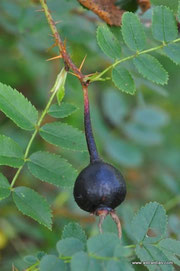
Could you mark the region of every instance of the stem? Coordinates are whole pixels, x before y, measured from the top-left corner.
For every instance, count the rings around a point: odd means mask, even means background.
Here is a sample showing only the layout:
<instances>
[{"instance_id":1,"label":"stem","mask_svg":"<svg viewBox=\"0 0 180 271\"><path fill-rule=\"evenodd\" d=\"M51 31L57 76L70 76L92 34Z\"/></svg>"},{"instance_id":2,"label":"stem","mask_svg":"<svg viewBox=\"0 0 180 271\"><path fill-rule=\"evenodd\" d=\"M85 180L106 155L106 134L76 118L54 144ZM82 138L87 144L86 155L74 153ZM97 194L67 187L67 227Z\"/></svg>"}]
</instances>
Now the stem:
<instances>
[{"instance_id":1,"label":"stem","mask_svg":"<svg viewBox=\"0 0 180 271\"><path fill-rule=\"evenodd\" d=\"M168 43L162 42L164 43L160 45L146 50L140 52L136 52L136 54L132 55L129 56L119 60L109 66L95 77L95 78L90 81L92 82L96 81L100 78L107 72L111 69L115 67L119 64L132 59L138 56L139 55L145 54L151 52L161 49L169 45L170 44L171 44L175 43L180 42L180 38L177 39L172 41Z\"/></svg>"},{"instance_id":2,"label":"stem","mask_svg":"<svg viewBox=\"0 0 180 271\"><path fill-rule=\"evenodd\" d=\"M173 208L180 203L180 195L177 196L167 202L164 206L166 210L167 211L168 211Z\"/></svg>"},{"instance_id":3,"label":"stem","mask_svg":"<svg viewBox=\"0 0 180 271\"><path fill-rule=\"evenodd\" d=\"M56 91L54 91L51 96L48 102L39 119L35 128L35 131L33 133L27 146L25 152L23 159L24 159L24 163L17 171L11 183L11 187L12 189L19 175L25 164L27 160L27 159L30 149L35 137L39 130L41 124L46 114L47 113L50 106L56 94Z\"/></svg>"},{"instance_id":4,"label":"stem","mask_svg":"<svg viewBox=\"0 0 180 271\"><path fill-rule=\"evenodd\" d=\"M91 163L96 161L100 160L97 149L94 138L92 130L92 128L90 116L89 100L88 95L88 90L87 86L84 85L83 87L84 101L84 123L86 139L87 144L90 157L90 161Z\"/></svg>"}]
</instances>

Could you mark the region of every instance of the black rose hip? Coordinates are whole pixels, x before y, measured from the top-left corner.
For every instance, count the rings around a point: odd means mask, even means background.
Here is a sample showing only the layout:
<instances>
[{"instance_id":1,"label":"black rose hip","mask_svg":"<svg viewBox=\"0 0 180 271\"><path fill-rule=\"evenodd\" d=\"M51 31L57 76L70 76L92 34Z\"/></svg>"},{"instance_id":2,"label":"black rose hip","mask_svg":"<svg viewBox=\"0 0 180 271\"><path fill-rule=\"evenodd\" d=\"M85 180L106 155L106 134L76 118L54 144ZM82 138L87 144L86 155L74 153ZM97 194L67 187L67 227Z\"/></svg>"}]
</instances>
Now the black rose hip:
<instances>
[{"instance_id":1,"label":"black rose hip","mask_svg":"<svg viewBox=\"0 0 180 271\"><path fill-rule=\"evenodd\" d=\"M99 157L93 135L92 131L89 106L88 93L87 87L83 85L84 97L84 120L85 132L88 149L90 156L90 164L80 172L75 182L74 189L74 196L75 200L79 207L85 211L89 212L96 215L100 217L99 226L100 232L102 232L102 223L105 217L110 214L113 219L117 224L119 237L121 237L121 225L119 219L114 210L118 206L124 201L126 194L126 185L123 177L119 171L113 166L102 161Z\"/></svg>"}]
</instances>

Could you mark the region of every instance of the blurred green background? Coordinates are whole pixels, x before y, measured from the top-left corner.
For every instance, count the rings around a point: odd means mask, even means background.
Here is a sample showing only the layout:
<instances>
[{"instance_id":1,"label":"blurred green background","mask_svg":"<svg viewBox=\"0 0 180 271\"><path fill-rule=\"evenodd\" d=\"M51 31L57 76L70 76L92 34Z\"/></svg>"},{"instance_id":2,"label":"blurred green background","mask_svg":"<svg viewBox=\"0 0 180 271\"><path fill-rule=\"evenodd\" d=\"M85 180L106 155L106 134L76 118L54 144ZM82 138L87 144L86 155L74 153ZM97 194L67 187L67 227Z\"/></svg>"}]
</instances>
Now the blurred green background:
<instances>
[{"instance_id":1,"label":"blurred green background","mask_svg":"<svg viewBox=\"0 0 180 271\"><path fill-rule=\"evenodd\" d=\"M167 70L170 76L168 84L164 87L157 86L139 77L131 65L125 64L133 72L137 88L137 93L133 96L122 93L114 87L111 81L95 83L90 86L89 91L93 129L99 151L104 160L119 168L126 178L128 190L126 201L117 210L123 225L124 239L131 245L131 233L128 229L129 221L138 208L149 201L157 201L163 204L169 216L169 235L175 238L180 238L180 219L178 194L180 194L180 102L180 68L163 55L154 53ZM45 60L58 54L57 49L47 50L54 43L43 12L35 11L41 8L36 0L0 0L0 50L1 54L0 69L0 81L20 91L41 111L45 105L57 74L63 65L62 61L56 60L48 62ZM54 215L52 232L18 212L11 199L0 201L0 271L10 271L13 262L18 269L23 271L26 267L23 257L28 254L33 254L40 250L53 253L56 243L60 238L63 227L70 221L80 222L89 237L98 232L96 219L78 208L73 199L72 190L60 189L40 181L31 176L25 167L16 185L25 185L33 188L47 198L52 207ZM49 0L48 4L55 20L62 20L57 26L63 38L66 38L68 50L76 64L80 64L85 55L87 56L83 70L85 74L103 70L112 62L100 50L96 41L96 28L100 20L91 12L83 10L76 0ZM66 85L66 93L64 101L76 105L79 109L69 117L61 121L69 123L73 126L83 130L83 99L81 87L77 79L69 73ZM62 155L79 171L89 163L88 153L73 152L61 149L48 144L39 137L37 137L30 152L40 150L53 151ZM25 148L30 136L28 132L21 130L0 111L0 133L9 136ZM1 169L10 182L15 173L15 169L1 166ZM104 223L104 231L111 231L116 232L116 227L108 217ZM128 9L136 10L133 1L128 1ZM151 35L147 30L150 45L152 44ZM44 121L48 122L53 120L47 116ZM146 270L142 266L137 270Z\"/></svg>"}]
</instances>

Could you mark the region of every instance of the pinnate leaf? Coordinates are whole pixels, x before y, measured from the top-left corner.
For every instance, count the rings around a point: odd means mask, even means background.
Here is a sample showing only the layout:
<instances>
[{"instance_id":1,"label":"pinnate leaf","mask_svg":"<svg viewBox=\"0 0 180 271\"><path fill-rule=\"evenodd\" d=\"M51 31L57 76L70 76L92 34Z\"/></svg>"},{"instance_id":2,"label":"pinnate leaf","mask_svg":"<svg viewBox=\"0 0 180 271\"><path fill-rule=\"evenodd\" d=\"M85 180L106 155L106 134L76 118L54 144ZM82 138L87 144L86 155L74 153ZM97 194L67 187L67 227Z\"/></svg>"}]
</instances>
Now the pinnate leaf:
<instances>
[{"instance_id":1,"label":"pinnate leaf","mask_svg":"<svg viewBox=\"0 0 180 271\"><path fill-rule=\"evenodd\" d=\"M142 74L143 77L155 83L163 85L167 83L168 79L168 75L167 71L163 68L159 61L154 57L150 55L146 54L142 55L140 55L134 59L133 58L133 62L139 73Z\"/></svg>"},{"instance_id":2,"label":"pinnate leaf","mask_svg":"<svg viewBox=\"0 0 180 271\"><path fill-rule=\"evenodd\" d=\"M75 112L77 109L77 107L71 104L65 103L64 102L60 104L61 105L55 104L51 105L50 110L49 108L48 114L55 118L63 118L68 116Z\"/></svg>"},{"instance_id":3,"label":"pinnate leaf","mask_svg":"<svg viewBox=\"0 0 180 271\"><path fill-rule=\"evenodd\" d=\"M23 214L28 216L32 218L38 222L38 223L42 224L48 228L51 229L52 220L51 218L52 216L50 208L48 204L44 198L32 189L25 187L16 187L13 191L13 199L19 211L21 211Z\"/></svg>"},{"instance_id":4,"label":"pinnate leaf","mask_svg":"<svg viewBox=\"0 0 180 271\"><path fill-rule=\"evenodd\" d=\"M66 266L64 262L62 261L64 260L59 259L54 255L47 255L43 257L40 262L39 271L66 271Z\"/></svg>"},{"instance_id":5,"label":"pinnate leaf","mask_svg":"<svg viewBox=\"0 0 180 271\"><path fill-rule=\"evenodd\" d=\"M111 31L107 25L100 25L97 29L97 41L100 47L105 54L115 59L120 58L121 52L121 48L119 42L116 37Z\"/></svg>"},{"instance_id":6,"label":"pinnate leaf","mask_svg":"<svg viewBox=\"0 0 180 271\"><path fill-rule=\"evenodd\" d=\"M172 41L172 40L176 39L178 32L175 18L172 12L168 7L164 6L158 6L153 9L152 32L155 39L159 41L166 42Z\"/></svg>"},{"instance_id":7,"label":"pinnate leaf","mask_svg":"<svg viewBox=\"0 0 180 271\"><path fill-rule=\"evenodd\" d=\"M113 257L114 253L114 250L116 246L120 242L116 234L112 233L104 233L90 238L89 240L88 238L87 244L88 252L98 256L107 257Z\"/></svg>"},{"instance_id":8,"label":"pinnate leaf","mask_svg":"<svg viewBox=\"0 0 180 271\"><path fill-rule=\"evenodd\" d=\"M140 51L144 49L146 45L146 39L144 30L142 24L141 24L139 19L135 14L130 12L127 12L123 14L122 21L122 32L123 38L126 44L131 50L136 51Z\"/></svg>"},{"instance_id":9,"label":"pinnate leaf","mask_svg":"<svg viewBox=\"0 0 180 271\"><path fill-rule=\"evenodd\" d=\"M125 271L123 270L130 271L134 271L134 270L131 264L127 262L122 260L120 261L116 261L110 260L112 261L108 261L107 268L106 270L109 271Z\"/></svg>"},{"instance_id":10,"label":"pinnate leaf","mask_svg":"<svg viewBox=\"0 0 180 271\"><path fill-rule=\"evenodd\" d=\"M172 1L166 0L150 0L151 4L158 6L162 5L168 7L172 10L176 12L178 7L178 0L170 0Z\"/></svg>"},{"instance_id":11,"label":"pinnate leaf","mask_svg":"<svg viewBox=\"0 0 180 271\"><path fill-rule=\"evenodd\" d=\"M166 232L167 220L166 214L164 209L163 206L158 203L154 202L153 203L151 202L140 209L140 210L134 218L133 218L131 226L133 230L134 234L134 238L139 242L149 243L153 243L159 240L164 234Z\"/></svg>"},{"instance_id":12,"label":"pinnate leaf","mask_svg":"<svg viewBox=\"0 0 180 271\"><path fill-rule=\"evenodd\" d=\"M148 244L144 244L143 246L139 246L139 244L136 248L136 253L139 259L144 262L169 262L169 261L165 254L158 248L152 245ZM151 271L173 271L174 269L172 265L170 264L150 264L148 263L144 265Z\"/></svg>"},{"instance_id":13,"label":"pinnate leaf","mask_svg":"<svg viewBox=\"0 0 180 271\"><path fill-rule=\"evenodd\" d=\"M79 251L83 251L84 249L84 245L79 239L72 237L64 239L63 239L59 241L58 240L57 247L57 248L59 255L64 256L70 257L74 254Z\"/></svg>"},{"instance_id":14,"label":"pinnate leaf","mask_svg":"<svg viewBox=\"0 0 180 271\"><path fill-rule=\"evenodd\" d=\"M134 81L129 71L123 67L119 66L116 66L112 71L112 79L117 88L124 92L128 93L129 94L134 94L136 90Z\"/></svg>"},{"instance_id":15,"label":"pinnate leaf","mask_svg":"<svg viewBox=\"0 0 180 271\"><path fill-rule=\"evenodd\" d=\"M3 135L0 135L0 165L6 165L11 166L16 168L20 167L23 163L23 151L19 145L14 141L10 138Z\"/></svg>"},{"instance_id":16,"label":"pinnate leaf","mask_svg":"<svg viewBox=\"0 0 180 271\"><path fill-rule=\"evenodd\" d=\"M45 139L48 142L55 145L65 148L78 151L85 151L86 149L85 135L79 130L71 126L64 123L58 122L54 122L52 123L46 124L40 128L40 134L44 140Z\"/></svg>"},{"instance_id":17,"label":"pinnate leaf","mask_svg":"<svg viewBox=\"0 0 180 271\"><path fill-rule=\"evenodd\" d=\"M71 262L71 270L74 271L93 271L101 271L102 269L100 261L97 260L90 257L88 257L87 253L86 253L82 251L81 252L77 252L77 253L73 255Z\"/></svg>"},{"instance_id":18,"label":"pinnate leaf","mask_svg":"<svg viewBox=\"0 0 180 271\"><path fill-rule=\"evenodd\" d=\"M158 247L163 250L166 250L178 256L180 256L180 241L174 240L176 239L167 238L166 239L162 239L158 244Z\"/></svg>"},{"instance_id":19,"label":"pinnate leaf","mask_svg":"<svg viewBox=\"0 0 180 271\"><path fill-rule=\"evenodd\" d=\"M179 65L180 63L180 43L173 43L175 44L170 44L163 49L165 53L175 64Z\"/></svg>"},{"instance_id":20,"label":"pinnate leaf","mask_svg":"<svg viewBox=\"0 0 180 271\"><path fill-rule=\"evenodd\" d=\"M4 84L0 83L0 110L2 110L4 114L8 117L20 127L23 129L28 130L33 130L37 121L38 117L38 113L34 106L19 92L16 90L11 88L11 87Z\"/></svg>"},{"instance_id":21,"label":"pinnate leaf","mask_svg":"<svg viewBox=\"0 0 180 271\"><path fill-rule=\"evenodd\" d=\"M5 198L9 197L10 193L11 193L10 186L10 185L6 177L1 173L0 174L0 200L1 200Z\"/></svg>"},{"instance_id":22,"label":"pinnate leaf","mask_svg":"<svg viewBox=\"0 0 180 271\"><path fill-rule=\"evenodd\" d=\"M29 157L28 162L28 167L30 171L33 175L41 180L55 185L59 187L71 187L73 184L77 176L77 173L75 169L64 159L59 155L52 154L47 152L43 152L39 151L39 152L34 153Z\"/></svg>"},{"instance_id":23,"label":"pinnate leaf","mask_svg":"<svg viewBox=\"0 0 180 271\"><path fill-rule=\"evenodd\" d=\"M72 222L65 226L62 234L62 239L69 238L69 237L73 237L78 239L83 242L86 242L86 235L81 226L77 223Z\"/></svg>"}]
</instances>

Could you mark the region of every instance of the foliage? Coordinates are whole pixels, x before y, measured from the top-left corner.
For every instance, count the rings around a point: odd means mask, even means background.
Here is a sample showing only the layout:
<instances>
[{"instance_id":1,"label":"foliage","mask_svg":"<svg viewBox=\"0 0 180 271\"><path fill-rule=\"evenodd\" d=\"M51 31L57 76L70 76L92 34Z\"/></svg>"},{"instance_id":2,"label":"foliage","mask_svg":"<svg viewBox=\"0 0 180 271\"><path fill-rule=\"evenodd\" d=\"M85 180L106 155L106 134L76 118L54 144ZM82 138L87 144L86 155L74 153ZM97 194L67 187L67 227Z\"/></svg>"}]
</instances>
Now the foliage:
<instances>
[{"instance_id":1,"label":"foliage","mask_svg":"<svg viewBox=\"0 0 180 271\"><path fill-rule=\"evenodd\" d=\"M175 207L179 204L180 149L179 140L179 87L180 41L177 24L180 20L180 2L175 0L171 1L151 0L152 8L144 14L128 12L124 13L121 27L112 27L99 23L93 23L92 13L81 10L83 15L78 15L79 5L77 1L48 1L53 17L62 21L57 27L68 43L67 47L74 61L79 64L84 56L88 55L84 67L87 74L86 79L92 83L98 81L90 87L91 115L98 146L105 159L118 167L121 166L128 183L128 204L122 205L117 211L123 222L123 241L118 240L116 231L108 218L104 221L104 234L98 236L96 227L88 224L94 222L76 207L72 198L72 187L78 172L89 163L83 128L83 105L80 86L76 78L58 67L64 63L57 60L49 62L43 60L56 56L57 50L45 52L50 45L49 29L43 14L35 11L41 7L34 1L4 1L0 2L0 29L3 38L0 43L3 49L0 79L0 98L1 121L0 132L0 190L0 250L2 247L2 271L10 270L12 263L20 270L36 271L41 270L128 270L173 270L173 265L132 265L131 261L170 261L179 266L179 240L180 219ZM160 201L169 213L169 227L164 207L156 202L147 204L134 216L136 208L149 201ZM25 215L37 221L40 225L17 213L16 208ZM71 220L79 220L88 234L88 240L82 227ZM36 251L40 249L45 250L48 254ZM110 77L118 90L114 90ZM22 257L28 254L34 254L25 257L24 263ZM57 253L54 249L57 242ZM174 207L174 215L170 212ZM54 215L52 222L52 210Z\"/></svg>"},{"instance_id":2,"label":"foliage","mask_svg":"<svg viewBox=\"0 0 180 271\"><path fill-rule=\"evenodd\" d=\"M63 234L62 239L56 243L57 251L56 255L46 255L39 261L33 262L27 270L40 270L47 271L54 267L54 270L66 270L70 266L72 271L91 270L124 270L133 271L134 268L131 262L135 263L137 261L136 257L143 261L149 270L174 270L172 264L175 258L178 260L175 255L179 255L180 251L180 242L170 238L166 238L167 223L167 218L163 206L155 202L144 205L134 217L130 226L134 233L135 244L125 245L117 238L116 234L109 232L94 236L88 239L85 246L84 243L85 239L84 238L85 234L79 224L71 223L65 227L64 232L69 232L69 235ZM169 264L163 265L155 264L151 265L147 262L158 262L169 262ZM29 259L31 259L35 256L29 255ZM69 237L71 233L73 237Z\"/></svg>"}]
</instances>

